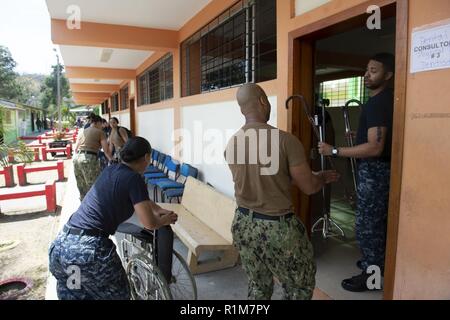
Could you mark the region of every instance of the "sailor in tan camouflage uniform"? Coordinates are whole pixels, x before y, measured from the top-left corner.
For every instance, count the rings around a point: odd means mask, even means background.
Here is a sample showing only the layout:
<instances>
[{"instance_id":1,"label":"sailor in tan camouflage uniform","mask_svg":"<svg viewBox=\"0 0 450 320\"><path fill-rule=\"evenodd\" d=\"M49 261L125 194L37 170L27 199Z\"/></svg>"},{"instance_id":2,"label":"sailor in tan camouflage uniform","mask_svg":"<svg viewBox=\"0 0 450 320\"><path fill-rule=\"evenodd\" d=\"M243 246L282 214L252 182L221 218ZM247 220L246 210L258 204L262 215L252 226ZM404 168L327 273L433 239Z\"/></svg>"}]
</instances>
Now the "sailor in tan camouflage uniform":
<instances>
[{"instance_id":1,"label":"sailor in tan camouflage uniform","mask_svg":"<svg viewBox=\"0 0 450 320\"><path fill-rule=\"evenodd\" d=\"M75 154L73 162L74 166L74 171L80 195L80 199L82 200L96 180L101 171L100 161L98 157L99 150L103 148L104 153L110 161L112 158L107 141L105 133L102 130L102 117L95 115L92 119L91 126L82 132L75 148Z\"/></svg>"},{"instance_id":2,"label":"sailor in tan camouflage uniform","mask_svg":"<svg viewBox=\"0 0 450 320\"><path fill-rule=\"evenodd\" d=\"M229 140L225 155L234 180L236 201L238 206L232 226L232 231L234 242L240 253L242 265L249 279L248 292L248 299L270 299L273 291L273 277L277 278L284 287L284 299L311 299L315 285L315 277L316 267L313 258L313 250L304 226L295 215L291 195L291 184L295 185L306 194L316 193L327 183L337 181L338 175L335 171L312 172L305 156L302 144L295 136L268 125L271 107L266 95L260 87L254 84L247 84L238 89L237 100L247 123ZM265 160L270 153L270 164ZM251 141L252 137L257 137L257 141ZM248 138L250 141L238 144Z\"/></svg>"}]
</instances>

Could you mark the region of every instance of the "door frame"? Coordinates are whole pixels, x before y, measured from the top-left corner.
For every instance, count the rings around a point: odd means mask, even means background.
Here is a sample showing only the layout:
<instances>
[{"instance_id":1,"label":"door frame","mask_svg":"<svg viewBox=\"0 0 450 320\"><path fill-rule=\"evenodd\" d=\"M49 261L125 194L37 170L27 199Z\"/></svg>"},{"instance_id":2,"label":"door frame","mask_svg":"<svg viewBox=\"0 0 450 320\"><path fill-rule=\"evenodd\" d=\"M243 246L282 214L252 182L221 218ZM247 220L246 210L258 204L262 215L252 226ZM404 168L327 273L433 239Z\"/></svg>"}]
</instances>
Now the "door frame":
<instances>
[{"instance_id":1,"label":"door frame","mask_svg":"<svg viewBox=\"0 0 450 320\"><path fill-rule=\"evenodd\" d=\"M136 131L135 112L135 98L134 96L130 98L129 99L129 103L130 121L130 129L133 134L136 135Z\"/></svg>"},{"instance_id":2,"label":"door frame","mask_svg":"<svg viewBox=\"0 0 450 320\"><path fill-rule=\"evenodd\" d=\"M384 300L390 300L394 299L395 275L401 191L403 161L404 135L406 115L406 89L408 54L408 18L409 0L373 0L369 2L382 8L395 3L396 11L396 72L394 92L394 105L392 145L396 147L392 149L391 170L390 185L389 205L386 248L384 288ZM317 21L304 27L289 33L289 42L293 59L293 69L289 87L289 95L298 94L304 95L308 103L312 103L314 92L312 92L313 82L311 69L314 64L314 55L310 53L314 46L308 38L310 34L351 19L366 13L368 3L363 3L326 19ZM297 103L293 103L288 113L288 120L290 131L304 143L305 150L309 150L311 146L311 127ZM311 224L308 220L310 209L310 198L295 190L294 195L294 204L301 218L305 218L306 225Z\"/></svg>"},{"instance_id":3,"label":"door frame","mask_svg":"<svg viewBox=\"0 0 450 320\"><path fill-rule=\"evenodd\" d=\"M34 134L35 130L35 115L34 111L32 111L30 112L31 116L31 125L32 131Z\"/></svg>"}]
</instances>

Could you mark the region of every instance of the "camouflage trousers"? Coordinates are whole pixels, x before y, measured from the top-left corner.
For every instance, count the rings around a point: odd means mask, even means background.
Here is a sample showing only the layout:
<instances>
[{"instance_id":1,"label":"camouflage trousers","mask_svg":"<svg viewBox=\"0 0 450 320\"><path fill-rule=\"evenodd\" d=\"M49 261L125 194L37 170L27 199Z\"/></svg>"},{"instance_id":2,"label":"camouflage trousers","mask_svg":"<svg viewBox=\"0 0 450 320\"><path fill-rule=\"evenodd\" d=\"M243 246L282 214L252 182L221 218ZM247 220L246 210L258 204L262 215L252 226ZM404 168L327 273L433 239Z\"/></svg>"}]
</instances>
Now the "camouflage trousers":
<instances>
[{"instance_id":1,"label":"camouflage trousers","mask_svg":"<svg viewBox=\"0 0 450 320\"><path fill-rule=\"evenodd\" d=\"M289 218L282 218L278 221L265 220L254 218L252 214L244 215L237 209L232 226L232 231L234 243L240 254L242 265L248 277L248 299L267 300L271 299L273 291L273 277L277 278L282 284L284 291L284 299L295 300L304 300L311 299L314 292L316 267L313 258L313 248L307 237L306 229L300 221L293 216Z\"/></svg>"},{"instance_id":2,"label":"camouflage trousers","mask_svg":"<svg viewBox=\"0 0 450 320\"><path fill-rule=\"evenodd\" d=\"M126 274L119 257L116 252L116 247L110 239L101 236L97 237L85 235L74 235L61 231L51 245L49 251L49 270L57 280L57 295L60 300L130 300L130 290Z\"/></svg>"},{"instance_id":3,"label":"camouflage trousers","mask_svg":"<svg viewBox=\"0 0 450 320\"><path fill-rule=\"evenodd\" d=\"M358 177L356 221L355 220L356 237L361 251L362 257L361 262L364 269L371 265L378 265L382 271L384 267L387 225L387 220L389 196L390 170L390 163L382 161L361 161L358 165Z\"/></svg>"},{"instance_id":4,"label":"camouflage trousers","mask_svg":"<svg viewBox=\"0 0 450 320\"><path fill-rule=\"evenodd\" d=\"M100 162L97 155L81 153L75 155L73 160L75 177L76 177L77 184L80 194L80 199L83 200L83 199L101 172L101 167Z\"/></svg>"}]
</instances>

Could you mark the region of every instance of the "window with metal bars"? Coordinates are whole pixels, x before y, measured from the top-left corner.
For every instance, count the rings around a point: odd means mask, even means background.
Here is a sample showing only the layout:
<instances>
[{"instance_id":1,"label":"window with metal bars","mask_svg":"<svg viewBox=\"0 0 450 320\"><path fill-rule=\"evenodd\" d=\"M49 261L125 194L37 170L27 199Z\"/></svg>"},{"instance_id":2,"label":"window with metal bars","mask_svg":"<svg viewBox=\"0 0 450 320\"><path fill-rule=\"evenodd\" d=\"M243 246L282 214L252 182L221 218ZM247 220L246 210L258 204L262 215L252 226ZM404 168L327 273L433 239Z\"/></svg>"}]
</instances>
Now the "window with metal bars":
<instances>
[{"instance_id":1,"label":"window with metal bars","mask_svg":"<svg viewBox=\"0 0 450 320\"><path fill-rule=\"evenodd\" d=\"M340 107L344 106L346 102L352 99L357 99L363 103L367 102L368 98L368 92L365 87L364 82L364 77L354 77L350 78L328 81L320 83L320 97L323 99L330 99L330 107Z\"/></svg>"},{"instance_id":2,"label":"window with metal bars","mask_svg":"<svg viewBox=\"0 0 450 320\"><path fill-rule=\"evenodd\" d=\"M138 85L138 102L139 106L149 104L155 103L173 98L173 54L168 54L162 58L139 76Z\"/></svg>"},{"instance_id":3,"label":"window with metal bars","mask_svg":"<svg viewBox=\"0 0 450 320\"><path fill-rule=\"evenodd\" d=\"M117 93L113 95L111 99L111 111L114 112L119 111L119 94Z\"/></svg>"},{"instance_id":4,"label":"window with metal bars","mask_svg":"<svg viewBox=\"0 0 450 320\"><path fill-rule=\"evenodd\" d=\"M276 49L276 0L241 0L210 22L210 23L181 44L182 84L182 96L187 96L234 86L250 82L260 82L275 79L277 70L276 63L277 56Z\"/></svg>"},{"instance_id":5,"label":"window with metal bars","mask_svg":"<svg viewBox=\"0 0 450 320\"><path fill-rule=\"evenodd\" d=\"M128 86L125 87L120 90L121 108L121 110L124 110L129 108L129 99Z\"/></svg>"}]
</instances>

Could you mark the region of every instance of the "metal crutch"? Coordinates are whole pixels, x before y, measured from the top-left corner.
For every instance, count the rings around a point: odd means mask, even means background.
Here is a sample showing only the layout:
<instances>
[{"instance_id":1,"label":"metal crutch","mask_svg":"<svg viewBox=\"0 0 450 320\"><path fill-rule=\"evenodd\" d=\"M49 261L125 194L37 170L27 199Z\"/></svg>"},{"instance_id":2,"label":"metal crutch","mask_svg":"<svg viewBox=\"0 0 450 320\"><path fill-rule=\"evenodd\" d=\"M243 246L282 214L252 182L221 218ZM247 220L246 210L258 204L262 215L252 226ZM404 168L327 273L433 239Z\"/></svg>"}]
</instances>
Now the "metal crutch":
<instances>
[{"instance_id":1,"label":"metal crutch","mask_svg":"<svg viewBox=\"0 0 450 320\"><path fill-rule=\"evenodd\" d=\"M322 204L323 216L316 221L312 227L312 233L319 231L321 231L324 239L331 237L336 237L340 236L345 237L345 234L342 228L331 218L330 213L326 205L326 190L324 185L322 191ZM294 99L299 99L302 103L303 109L312 126L314 134L315 134L318 141L324 142L325 134L325 108L326 107L322 106L322 127L318 122L318 118L317 114L314 119L311 115L310 108L303 96L299 95L293 95L287 99L286 104L286 108L290 107L289 106L289 102ZM328 159L331 168L335 170L335 166L331 158L327 156L321 155L321 170L325 170L325 160ZM338 228L339 233L335 232L333 227ZM323 226L320 229L320 224Z\"/></svg>"},{"instance_id":2,"label":"metal crutch","mask_svg":"<svg viewBox=\"0 0 450 320\"><path fill-rule=\"evenodd\" d=\"M344 119L347 147L354 147L353 138L351 135L351 128L349 116L349 108L348 108L350 104L355 103L361 108L362 104L358 99L354 99L347 101L345 105L342 109ZM351 167L353 181L354 191L353 195L348 196L350 204L354 209L355 205L356 197L355 197L357 190L356 167L356 158L349 158L350 163Z\"/></svg>"}]
</instances>

